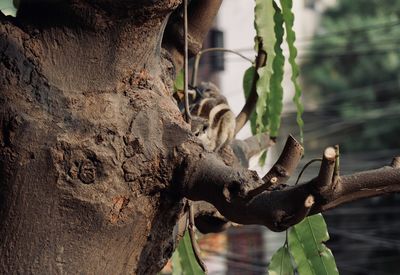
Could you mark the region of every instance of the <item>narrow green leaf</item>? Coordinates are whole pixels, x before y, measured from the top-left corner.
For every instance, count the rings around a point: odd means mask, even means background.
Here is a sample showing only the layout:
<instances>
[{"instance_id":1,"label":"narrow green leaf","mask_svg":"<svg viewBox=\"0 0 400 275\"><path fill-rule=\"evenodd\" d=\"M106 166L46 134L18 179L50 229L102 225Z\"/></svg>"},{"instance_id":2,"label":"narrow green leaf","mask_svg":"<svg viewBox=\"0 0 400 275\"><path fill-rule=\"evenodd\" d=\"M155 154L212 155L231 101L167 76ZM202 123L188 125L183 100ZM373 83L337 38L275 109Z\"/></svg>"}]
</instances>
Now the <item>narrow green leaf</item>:
<instances>
[{"instance_id":1,"label":"narrow green leaf","mask_svg":"<svg viewBox=\"0 0 400 275\"><path fill-rule=\"evenodd\" d=\"M268 104L268 117L270 122L269 129L270 136L277 137L280 126L282 109L283 109L283 89L282 84L284 72L284 65L285 59L281 47L283 40L284 31L283 26L283 17L280 9L275 2L273 4L275 11L274 19L275 25L274 29L276 38L274 49L276 55L273 61L273 73L270 80L270 98Z\"/></svg>"},{"instance_id":2,"label":"narrow green leaf","mask_svg":"<svg viewBox=\"0 0 400 275\"><path fill-rule=\"evenodd\" d=\"M176 76L174 84L174 90L175 92L179 91L183 91L184 89L184 77L183 70L181 70Z\"/></svg>"},{"instance_id":3,"label":"narrow green leaf","mask_svg":"<svg viewBox=\"0 0 400 275\"><path fill-rule=\"evenodd\" d=\"M246 70L244 74L243 79L242 85L244 93L246 100L249 96L251 91L252 83L254 76L255 72L255 68L256 67L252 66L247 69Z\"/></svg>"},{"instance_id":4,"label":"narrow green leaf","mask_svg":"<svg viewBox=\"0 0 400 275\"><path fill-rule=\"evenodd\" d=\"M273 7L273 0L256 0L255 11L255 26L257 38L255 43L262 42L262 49L266 52L267 56L266 65L258 69L257 72L259 76L259 80L257 82L257 88L258 100L256 106L256 127L257 133L261 133L267 131L269 122L268 112L270 87L270 80L273 73L273 61L275 57L275 52L274 48L276 39L275 37L274 22L274 15L275 11Z\"/></svg>"},{"instance_id":5,"label":"narrow green leaf","mask_svg":"<svg viewBox=\"0 0 400 275\"><path fill-rule=\"evenodd\" d=\"M326 224L321 214L317 214L306 218L301 222L290 229L288 237L289 248L297 267L299 274L308 274L323 275L339 274L336 265L332 252L324 244L329 238Z\"/></svg>"},{"instance_id":6,"label":"narrow green leaf","mask_svg":"<svg viewBox=\"0 0 400 275\"><path fill-rule=\"evenodd\" d=\"M293 100L296 106L297 110L297 123L299 127L300 133L300 139L303 143L303 127L304 123L302 119L302 115L304 110L301 100L301 89L297 79L299 75L299 69L295 59L297 55L297 50L294 43L295 43L296 37L295 33L293 29L294 21L294 15L291 9L293 4L291 0L280 0L285 28L287 33L286 38L288 44L289 50L289 57L288 59L291 66L292 72L291 79L294 85L295 90L295 94Z\"/></svg>"},{"instance_id":7,"label":"narrow green leaf","mask_svg":"<svg viewBox=\"0 0 400 275\"><path fill-rule=\"evenodd\" d=\"M297 271L298 269L299 274L316 275L314 271L310 261L309 262L303 246L302 245L301 240L296 231L290 228L288 238L290 252L297 266Z\"/></svg>"},{"instance_id":8,"label":"narrow green leaf","mask_svg":"<svg viewBox=\"0 0 400 275\"><path fill-rule=\"evenodd\" d=\"M250 66L245 72L243 78L243 89L246 100L249 97L251 90L253 80L255 72L255 68L254 66ZM250 116L250 122L252 134L255 135L257 131L256 128L256 114L257 113L253 112L252 113Z\"/></svg>"},{"instance_id":9,"label":"narrow green leaf","mask_svg":"<svg viewBox=\"0 0 400 275\"><path fill-rule=\"evenodd\" d=\"M277 252L275 252L271 259L268 270L268 275L290 275L294 274L294 270L292 265L291 260L290 254L287 245L282 246Z\"/></svg>"},{"instance_id":10,"label":"narrow green leaf","mask_svg":"<svg viewBox=\"0 0 400 275\"><path fill-rule=\"evenodd\" d=\"M198 263L194 255L188 231L187 230L185 234L180 242L178 248L174 253L173 258L175 257L175 265L173 259L173 274L180 275L205 275ZM179 270L175 272L175 266Z\"/></svg>"}]
</instances>

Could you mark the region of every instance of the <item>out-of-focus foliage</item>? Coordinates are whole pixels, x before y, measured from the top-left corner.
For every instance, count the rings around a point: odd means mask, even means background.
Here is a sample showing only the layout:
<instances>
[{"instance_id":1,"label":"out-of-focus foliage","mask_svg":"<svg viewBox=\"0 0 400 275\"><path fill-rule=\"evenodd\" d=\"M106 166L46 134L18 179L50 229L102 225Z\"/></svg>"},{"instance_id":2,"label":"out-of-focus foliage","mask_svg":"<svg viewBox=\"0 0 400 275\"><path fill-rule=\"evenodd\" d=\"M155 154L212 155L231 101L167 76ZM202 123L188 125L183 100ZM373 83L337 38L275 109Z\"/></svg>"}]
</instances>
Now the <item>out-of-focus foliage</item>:
<instances>
[{"instance_id":1,"label":"out-of-focus foliage","mask_svg":"<svg viewBox=\"0 0 400 275\"><path fill-rule=\"evenodd\" d=\"M302 74L308 87L306 101L316 99L319 109L326 115L338 117L355 127L361 128L362 135L364 142L350 140L340 146L342 150L374 150L384 148L398 148L399 144L398 137L392 133L400 133L399 115L400 111L400 49L397 45L400 41L400 2L395 0L355 1L339 0L337 6L328 10L322 18L320 27L308 54L304 55L306 62L302 69ZM368 119L368 124L361 123Z\"/></svg>"}]
</instances>

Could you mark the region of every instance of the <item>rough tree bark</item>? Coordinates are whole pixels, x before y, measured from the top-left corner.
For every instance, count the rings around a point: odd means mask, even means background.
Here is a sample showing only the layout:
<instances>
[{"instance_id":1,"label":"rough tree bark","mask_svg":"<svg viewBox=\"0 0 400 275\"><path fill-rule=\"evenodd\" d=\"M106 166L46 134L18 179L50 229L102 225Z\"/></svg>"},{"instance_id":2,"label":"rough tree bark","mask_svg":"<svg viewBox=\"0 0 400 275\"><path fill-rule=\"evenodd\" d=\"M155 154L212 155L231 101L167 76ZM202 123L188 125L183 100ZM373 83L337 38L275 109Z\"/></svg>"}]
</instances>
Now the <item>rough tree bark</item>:
<instances>
[{"instance_id":1,"label":"rough tree bark","mask_svg":"<svg viewBox=\"0 0 400 275\"><path fill-rule=\"evenodd\" d=\"M171 83L182 62L182 35L178 30L180 14L170 15L180 5L180 0L95 0L22 1L16 20L0 14L0 107L0 273L73 274L152 274L160 270L172 253L177 240L173 228L184 213L186 198L210 203L198 203L196 208L199 213L221 213L229 220L244 224L263 224L274 230L283 230L309 214L327 210L352 200L400 190L399 160L395 159L392 166L347 177L340 177L334 172L335 156L329 149L325 152L320 174L312 181L292 188L284 184L295 168L302 153L301 146L291 138L279 161L263 179L237 164L229 147L219 156L207 151L194 136L171 98ZM190 11L190 50L193 55L198 50L222 0L193 1Z\"/></svg>"}]
</instances>

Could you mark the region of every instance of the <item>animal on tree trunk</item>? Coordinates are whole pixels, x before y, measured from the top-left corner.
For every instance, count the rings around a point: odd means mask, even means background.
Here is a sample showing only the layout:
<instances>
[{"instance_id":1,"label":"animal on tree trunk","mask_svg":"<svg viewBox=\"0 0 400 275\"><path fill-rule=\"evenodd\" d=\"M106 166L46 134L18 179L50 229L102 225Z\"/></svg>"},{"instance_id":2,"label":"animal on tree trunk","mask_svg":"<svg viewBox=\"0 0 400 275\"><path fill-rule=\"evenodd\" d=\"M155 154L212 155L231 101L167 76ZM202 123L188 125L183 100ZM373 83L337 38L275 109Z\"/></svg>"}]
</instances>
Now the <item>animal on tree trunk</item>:
<instances>
[{"instance_id":1,"label":"animal on tree trunk","mask_svg":"<svg viewBox=\"0 0 400 275\"><path fill-rule=\"evenodd\" d=\"M0 273L66 274L155 274L162 268L175 250L179 237L175 226L185 213L188 200L194 202L194 216L205 231L221 231L231 223L264 225L275 231L282 231L311 215L332 209L351 201L400 191L400 160L396 157L389 166L345 176L335 173L337 154L328 149L324 151L319 174L313 180L293 186L285 184L294 171L303 153L302 145L290 136L280 158L262 179L254 172L242 166L226 140L208 148L191 130L173 99L173 83L183 64L184 39L179 8L181 0L130 1L120 0L75 0L43 1L21 0L16 18L0 14ZM269 41L260 38L257 57L252 70L248 100L236 124L240 129L255 108L257 116L256 126L262 139L251 139L238 143L245 158L273 144L266 131L276 131L280 110L271 109L280 97L269 87L265 93L259 89L268 78L275 85L279 80L270 75L270 68L280 68L280 62L274 62ZM191 57L200 51L204 37L212 25L222 0L190 1L188 9L188 52ZM282 14L273 2L262 1L271 4L269 8L257 6L257 10L266 11L269 19L285 17L289 32L292 19L284 4L292 1L281 1ZM207 223L205 216L216 217L218 222ZM269 113L272 117L268 125L262 123ZM269 29L271 24L261 24ZM261 29L259 35L267 33Z\"/></svg>"}]
</instances>

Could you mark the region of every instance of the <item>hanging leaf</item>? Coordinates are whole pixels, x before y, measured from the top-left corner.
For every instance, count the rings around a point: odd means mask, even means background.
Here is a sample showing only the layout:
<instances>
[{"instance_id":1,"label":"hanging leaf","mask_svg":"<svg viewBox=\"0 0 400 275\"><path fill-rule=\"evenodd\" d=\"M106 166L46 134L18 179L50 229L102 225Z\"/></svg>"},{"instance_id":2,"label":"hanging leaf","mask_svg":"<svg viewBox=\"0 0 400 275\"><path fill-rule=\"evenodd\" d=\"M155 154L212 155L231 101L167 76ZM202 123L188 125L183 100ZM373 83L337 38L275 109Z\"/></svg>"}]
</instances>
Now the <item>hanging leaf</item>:
<instances>
[{"instance_id":1,"label":"hanging leaf","mask_svg":"<svg viewBox=\"0 0 400 275\"><path fill-rule=\"evenodd\" d=\"M246 100L249 97L251 90L255 72L255 68L254 66L250 66L245 72L243 78L243 89L245 96ZM257 113L253 112L252 113L250 116L250 122L252 134L254 135L257 133L256 126L256 114Z\"/></svg>"},{"instance_id":2,"label":"hanging leaf","mask_svg":"<svg viewBox=\"0 0 400 275\"><path fill-rule=\"evenodd\" d=\"M255 68L256 67L252 66L247 69L246 70L243 77L243 82L242 84L244 93L246 100L249 96L251 91L252 83L254 76L255 72Z\"/></svg>"},{"instance_id":3,"label":"hanging leaf","mask_svg":"<svg viewBox=\"0 0 400 275\"><path fill-rule=\"evenodd\" d=\"M273 6L275 11L274 18L275 25L274 29L276 40L274 47L274 51L276 55L273 61L273 73L270 80L270 99L268 103L268 116L270 123L269 128L269 132L271 137L277 137L280 126L282 109L283 109L283 89L282 84L284 72L284 65L285 59L281 47L283 40L284 31L283 26L283 17L280 9L274 1Z\"/></svg>"},{"instance_id":4,"label":"hanging leaf","mask_svg":"<svg viewBox=\"0 0 400 275\"><path fill-rule=\"evenodd\" d=\"M293 29L294 21L294 15L291 9L293 4L291 0L280 0L285 28L287 33L286 38L289 49L289 57L288 59L291 66L292 72L291 80L293 83L295 90L295 94L293 100L296 106L297 110L297 123L299 127L300 133L300 139L303 143L303 127L304 123L302 119L302 115L304 110L301 100L301 89L297 79L299 75L299 68L297 64L295 59L297 55L297 50L294 43L295 43L296 37L295 33Z\"/></svg>"},{"instance_id":5,"label":"hanging leaf","mask_svg":"<svg viewBox=\"0 0 400 275\"><path fill-rule=\"evenodd\" d=\"M287 245L282 246L277 252L275 252L271 259L268 269L268 275L290 275L294 274L294 270L292 265L291 258L288 247Z\"/></svg>"},{"instance_id":6,"label":"hanging leaf","mask_svg":"<svg viewBox=\"0 0 400 275\"><path fill-rule=\"evenodd\" d=\"M267 55L266 65L258 69L257 72L259 76L259 80L257 82L257 88L258 100L256 106L256 127L257 133L261 133L267 131L269 122L268 112L270 87L270 82L273 71L273 63L275 56L275 52L274 48L276 39L275 37L274 22L274 15L275 11L273 7L273 0L256 0L255 11L255 16L256 42L256 48L260 45Z\"/></svg>"},{"instance_id":7,"label":"hanging leaf","mask_svg":"<svg viewBox=\"0 0 400 275\"><path fill-rule=\"evenodd\" d=\"M186 231L184 236L181 240L178 247L174 253L173 258L173 275L205 275L198 263L194 255L188 231Z\"/></svg>"},{"instance_id":8,"label":"hanging leaf","mask_svg":"<svg viewBox=\"0 0 400 275\"><path fill-rule=\"evenodd\" d=\"M336 265L332 252L324 244L329 238L326 224L322 215L318 214L306 218L301 222L290 229L288 237L289 248L297 267L299 274L313 274L317 275L332 274L339 274Z\"/></svg>"}]
</instances>

